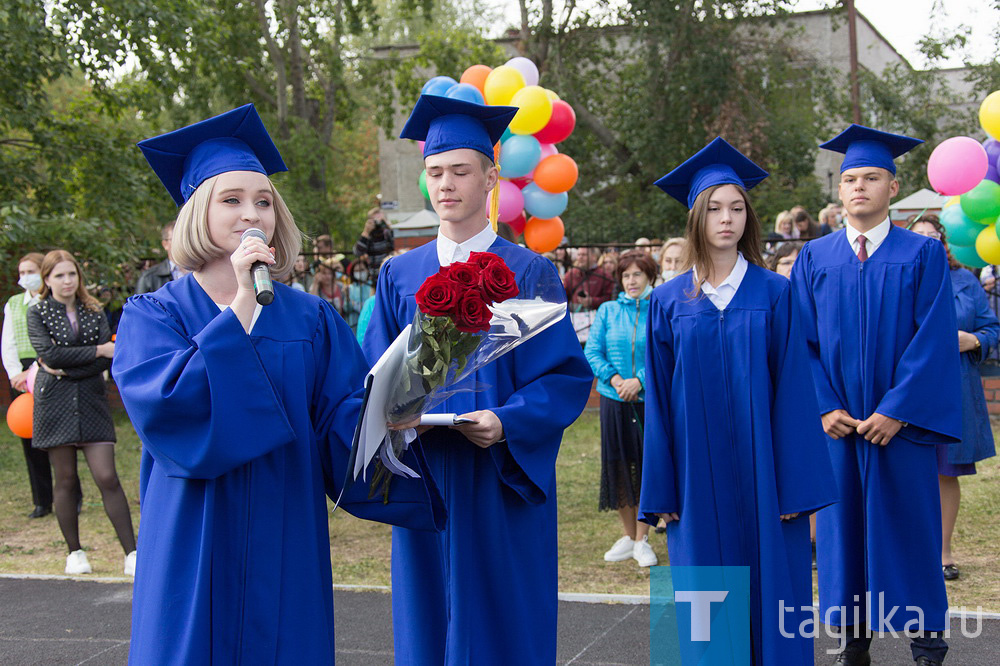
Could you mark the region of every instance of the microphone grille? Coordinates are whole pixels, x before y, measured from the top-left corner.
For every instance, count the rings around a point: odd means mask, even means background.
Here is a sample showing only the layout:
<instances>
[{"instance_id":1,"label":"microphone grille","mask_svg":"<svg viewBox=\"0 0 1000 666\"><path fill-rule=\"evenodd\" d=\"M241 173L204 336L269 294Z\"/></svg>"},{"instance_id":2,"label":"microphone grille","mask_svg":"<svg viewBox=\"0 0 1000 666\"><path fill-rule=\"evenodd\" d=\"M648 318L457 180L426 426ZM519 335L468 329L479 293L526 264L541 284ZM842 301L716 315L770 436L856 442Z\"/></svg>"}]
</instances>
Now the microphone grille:
<instances>
[{"instance_id":1,"label":"microphone grille","mask_svg":"<svg viewBox=\"0 0 1000 666\"><path fill-rule=\"evenodd\" d=\"M241 238L241 243L251 238L256 238L261 240L267 243L267 238L265 233L261 230L257 228L248 228L242 233Z\"/></svg>"}]
</instances>

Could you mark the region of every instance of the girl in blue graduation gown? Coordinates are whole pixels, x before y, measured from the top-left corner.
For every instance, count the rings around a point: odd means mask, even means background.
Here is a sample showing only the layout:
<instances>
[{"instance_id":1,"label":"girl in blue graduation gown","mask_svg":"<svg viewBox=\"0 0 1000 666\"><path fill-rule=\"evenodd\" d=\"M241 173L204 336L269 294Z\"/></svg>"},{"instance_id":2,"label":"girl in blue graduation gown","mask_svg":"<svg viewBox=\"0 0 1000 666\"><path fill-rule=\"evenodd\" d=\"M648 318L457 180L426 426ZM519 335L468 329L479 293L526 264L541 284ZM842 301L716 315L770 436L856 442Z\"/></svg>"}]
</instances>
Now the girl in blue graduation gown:
<instances>
[{"instance_id":1,"label":"girl in blue graduation gown","mask_svg":"<svg viewBox=\"0 0 1000 666\"><path fill-rule=\"evenodd\" d=\"M937 447L939 484L942 508L942 568L946 581L959 578L959 571L951 552L951 541L960 506L961 492L959 477L976 473L975 463L995 455L995 446L978 366L996 346L1000 337L1000 323L989 305L986 293L976 277L955 260L948 248L946 231L936 215L923 215L909 227L915 233L940 240L945 247L948 256L959 338L962 403L962 439L946 447Z\"/></svg>"},{"instance_id":2,"label":"girl in blue graduation gown","mask_svg":"<svg viewBox=\"0 0 1000 666\"><path fill-rule=\"evenodd\" d=\"M670 566L744 566L749 568L752 659L755 664L812 664L811 615L811 567L808 514L831 502L834 494L805 346L801 337L789 281L762 268L759 222L744 191L766 177L766 173L718 138L689 161L656 183L689 206L687 271L653 291L647 330L646 418L640 517L653 524L659 516L666 520ZM685 664L692 657L681 644Z\"/></svg>"},{"instance_id":3,"label":"girl in blue graduation gown","mask_svg":"<svg viewBox=\"0 0 1000 666\"><path fill-rule=\"evenodd\" d=\"M157 173L182 207L174 231L173 259L194 272L125 304L113 368L124 404L143 443L140 482L141 515L129 661L138 664L173 663L334 663L333 612L326 495L336 498L345 475L367 365L348 325L321 299L275 283L273 304L257 306L249 276L250 265L260 260L278 275L291 269L302 237L267 175L284 167L250 105L140 144ZM346 506L359 516L427 528L435 528L433 494L423 483L401 480L394 484L392 502L368 501L363 483L347 494ZM240 240L243 230L261 229L269 240Z\"/></svg>"}]
</instances>

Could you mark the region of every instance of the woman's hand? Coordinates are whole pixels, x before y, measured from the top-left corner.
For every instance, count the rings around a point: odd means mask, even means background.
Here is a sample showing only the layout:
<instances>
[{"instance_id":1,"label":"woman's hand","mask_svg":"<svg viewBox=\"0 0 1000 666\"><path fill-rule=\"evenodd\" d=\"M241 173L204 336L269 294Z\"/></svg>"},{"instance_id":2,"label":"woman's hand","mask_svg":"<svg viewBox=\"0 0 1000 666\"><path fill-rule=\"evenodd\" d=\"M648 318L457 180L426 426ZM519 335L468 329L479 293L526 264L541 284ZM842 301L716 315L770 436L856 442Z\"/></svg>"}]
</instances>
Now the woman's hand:
<instances>
[{"instance_id":1,"label":"woman's hand","mask_svg":"<svg viewBox=\"0 0 1000 666\"><path fill-rule=\"evenodd\" d=\"M107 342L96 346L96 358L104 357L109 358L113 358L115 343L111 341Z\"/></svg>"},{"instance_id":2,"label":"woman's hand","mask_svg":"<svg viewBox=\"0 0 1000 666\"><path fill-rule=\"evenodd\" d=\"M780 521L789 521L794 519L798 517L801 513L795 512L797 513L785 514L780 515Z\"/></svg>"},{"instance_id":3,"label":"woman's hand","mask_svg":"<svg viewBox=\"0 0 1000 666\"><path fill-rule=\"evenodd\" d=\"M253 283L250 273L250 269L253 263L260 261L272 266L276 262L274 258L274 248L269 248L266 243L258 238L249 238L240 244L230 258L240 290L253 293Z\"/></svg>"},{"instance_id":4,"label":"woman's hand","mask_svg":"<svg viewBox=\"0 0 1000 666\"><path fill-rule=\"evenodd\" d=\"M617 388L618 394L621 399L626 402L633 402L637 400L642 387L640 381L636 378L630 378L622 381Z\"/></svg>"},{"instance_id":5,"label":"woman's hand","mask_svg":"<svg viewBox=\"0 0 1000 666\"><path fill-rule=\"evenodd\" d=\"M672 513L661 513L657 514L661 520L663 520L665 524L669 524L670 522L679 520L679 515L676 511Z\"/></svg>"},{"instance_id":6,"label":"woman's hand","mask_svg":"<svg viewBox=\"0 0 1000 666\"><path fill-rule=\"evenodd\" d=\"M974 334L959 330L958 332L959 352L965 352L972 351L979 348L980 344L979 340Z\"/></svg>"},{"instance_id":7,"label":"woman's hand","mask_svg":"<svg viewBox=\"0 0 1000 666\"><path fill-rule=\"evenodd\" d=\"M9 380L12 388L18 391L23 392L27 389L27 371L22 371Z\"/></svg>"},{"instance_id":8,"label":"woman's hand","mask_svg":"<svg viewBox=\"0 0 1000 666\"><path fill-rule=\"evenodd\" d=\"M60 370L54 369L48 366L39 358L37 361L40 368L49 374L55 376L65 376L66 374L64 370L58 369Z\"/></svg>"}]
</instances>

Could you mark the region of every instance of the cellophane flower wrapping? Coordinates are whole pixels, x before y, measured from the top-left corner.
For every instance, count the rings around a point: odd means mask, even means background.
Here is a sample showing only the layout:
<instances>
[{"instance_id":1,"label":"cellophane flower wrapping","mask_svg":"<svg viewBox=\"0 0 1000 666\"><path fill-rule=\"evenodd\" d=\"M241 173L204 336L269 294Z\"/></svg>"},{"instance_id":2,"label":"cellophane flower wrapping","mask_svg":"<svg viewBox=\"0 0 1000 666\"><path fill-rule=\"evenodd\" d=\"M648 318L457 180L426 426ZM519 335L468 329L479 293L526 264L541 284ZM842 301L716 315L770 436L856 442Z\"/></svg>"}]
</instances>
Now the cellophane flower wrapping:
<instances>
[{"instance_id":1,"label":"cellophane flower wrapping","mask_svg":"<svg viewBox=\"0 0 1000 666\"><path fill-rule=\"evenodd\" d=\"M565 289L554 270L541 271L523 286L527 294L522 293L515 275L497 254L472 252L468 261L450 264L426 279L416 294L418 308L411 326L400 335L407 335L403 370L387 404L385 419L390 424L411 423L458 392L484 390L486 386L473 380L476 371L507 353L557 322L566 315ZM416 434L411 430L390 430L379 450L379 458L370 488L372 497L380 491L386 499L392 474L415 477L416 473L398 460Z\"/></svg>"}]
</instances>

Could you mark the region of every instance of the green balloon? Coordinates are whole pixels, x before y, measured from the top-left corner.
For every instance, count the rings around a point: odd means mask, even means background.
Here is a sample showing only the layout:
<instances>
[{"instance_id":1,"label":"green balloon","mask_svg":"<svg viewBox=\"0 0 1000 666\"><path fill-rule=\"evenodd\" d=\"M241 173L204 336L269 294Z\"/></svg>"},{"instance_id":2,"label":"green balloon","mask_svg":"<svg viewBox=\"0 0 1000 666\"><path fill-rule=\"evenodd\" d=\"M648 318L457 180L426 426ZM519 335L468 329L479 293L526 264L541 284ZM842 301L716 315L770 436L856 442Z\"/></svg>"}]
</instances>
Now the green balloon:
<instances>
[{"instance_id":1,"label":"green balloon","mask_svg":"<svg viewBox=\"0 0 1000 666\"><path fill-rule=\"evenodd\" d=\"M951 252L955 259L965 266L973 268L982 268L988 264L978 254L975 247L970 247L950 245Z\"/></svg>"},{"instance_id":2,"label":"green balloon","mask_svg":"<svg viewBox=\"0 0 1000 666\"><path fill-rule=\"evenodd\" d=\"M940 213L939 220L946 230L948 243L953 246L974 246L979 233L983 230L983 226L968 217L960 206L954 205L946 208Z\"/></svg>"},{"instance_id":3,"label":"green balloon","mask_svg":"<svg viewBox=\"0 0 1000 666\"><path fill-rule=\"evenodd\" d=\"M970 191L960 196L960 205L964 213L970 218L977 221L994 221L1000 213L1000 184L987 179L984 179Z\"/></svg>"},{"instance_id":4,"label":"green balloon","mask_svg":"<svg viewBox=\"0 0 1000 666\"><path fill-rule=\"evenodd\" d=\"M429 191L428 193L426 178L427 178L426 169L421 172L418 180L418 184L423 196L429 201L430 200Z\"/></svg>"}]
</instances>

